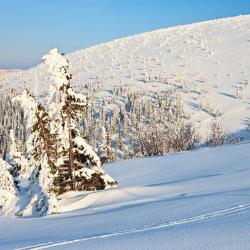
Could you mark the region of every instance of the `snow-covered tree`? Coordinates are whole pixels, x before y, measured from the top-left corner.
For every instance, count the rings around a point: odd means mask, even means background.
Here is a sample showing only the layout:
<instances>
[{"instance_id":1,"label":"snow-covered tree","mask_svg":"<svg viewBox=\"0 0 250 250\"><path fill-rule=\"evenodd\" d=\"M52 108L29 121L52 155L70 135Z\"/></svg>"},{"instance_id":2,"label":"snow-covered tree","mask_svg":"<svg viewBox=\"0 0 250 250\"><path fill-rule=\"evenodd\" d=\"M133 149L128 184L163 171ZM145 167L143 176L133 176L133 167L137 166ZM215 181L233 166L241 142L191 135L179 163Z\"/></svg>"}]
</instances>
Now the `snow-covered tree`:
<instances>
[{"instance_id":1,"label":"snow-covered tree","mask_svg":"<svg viewBox=\"0 0 250 250\"><path fill-rule=\"evenodd\" d=\"M55 165L54 163L57 156L56 137L58 135L50 133L50 124L51 120L48 114L40 103L38 103L37 108L35 114L35 120L32 127L31 133L35 135L33 143L34 143L33 154L34 159L41 162L44 160L43 159L48 163L49 167L53 173L55 170Z\"/></svg>"},{"instance_id":2,"label":"snow-covered tree","mask_svg":"<svg viewBox=\"0 0 250 250\"><path fill-rule=\"evenodd\" d=\"M70 80L71 81L72 76L69 72L69 65L67 60L62 55L58 53L57 49L52 49L49 54L43 57L44 62L51 76L51 80L55 94L54 95L54 101L50 100L50 105L53 109L50 113L51 117L57 117L57 119L54 123L54 127L59 139L58 141L57 154L58 158L56 163L57 171L54 183L57 189L57 193L62 193L68 190L88 190L103 189L111 186L116 183L112 178L108 177L101 168L101 163L99 157L80 135L79 129L77 125L77 120L83 117L84 111L88 105L86 96L77 93L72 89Z\"/></svg>"},{"instance_id":3,"label":"snow-covered tree","mask_svg":"<svg viewBox=\"0 0 250 250\"><path fill-rule=\"evenodd\" d=\"M11 140L9 136L9 130L12 129L15 131L16 136L18 140L23 140L25 132L25 123L22 109L20 107L17 103L14 103L11 101L12 97L16 95L15 91L11 90L7 90L9 91L4 91L0 95L0 158L1 156L4 160L5 159L9 151L9 147L11 142ZM23 151L22 144L19 146L21 146L20 150Z\"/></svg>"},{"instance_id":4,"label":"snow-covered tree","mask_svg":"<svg viewBox=\"0 0 250 250\"><path fill-rule=\"evenodd\" d=\"M73 139L74 149L74 163L73 174L74 190L83 190L90 191L99 190L111 187L115 185L116 181L107 174L104 171L101 167L101 162L99 158L90 145L88 145L84 139L78 136Z\"/></svg>"},{"instance_id":5,"label":"snow-covered tree","mask_svg":"<svg viewBox=\"0 0 250 250\"><path fill-rule=\"evenodd\" d=\"M14 132L11 128L9 135L11 141L9 153L7 157L7 161L10 163L11 167L11 173L14 179L15 184L17 188L18 188L24 184L21 182L26 182L29 178L31 173L30 170L29 162L28 161L23 154L18 146L17 146Z\"/></svg>"},{"instance_id":6,"label":"snow-covered tree","mask_svg":"<svg viewBox=\"0 0 250 250\"><path fill-rule=\"evenodd\" d=\"M44 210L49 209L49 212L57 212L58 201L55 190L54 185L56 170L55 162L57 158L57 135L50 132L50 124L51 120L48 114L39 102L35 114L35 119L32 128L31 133L34 137L33 143L34 145L32 153L32 156L38 167L37 170L33 173L34 177L33 180L38 174L39 178L39 185L41 188L40 194L41 198L36 206L43 211Z\"/></svg>"},{"instance_id":7,"label":"snow-covered tree","mask_svg":"<svg viewBox=\"0 0 250 250\"><path fill-rule=\"evenodd\" d=\"M98 147L98 151L97 153L100 158L102 164L106 163L112 160L112 155L111 140L110 136L109 131L106 131L106 129L103 125L100 130L100 139Z\"/></svg>"},{"instance_id":8,"label":"snow-covered tree","mask_svg":"<svg viewBox=\"0 0 250 250\"><path fill-rule=\"evenodd\" d=\"M23 211L20 211L19 215L28 215L36 213L40 215L46 213L49 207L50 202L53 204L57 201L52 191L53 176L51 176L53 164L51 158L53 154L53 145L50 143L53 138L49 131L49 120L48 115L32 94L26 90L21 94L14 98L13 101L18 102L23 109L27 121L26 128L26 137L25 144L26 152L24 158L21 162L21 169L22 175L19 176L20 188L25 191L28 190L30 202ZM16 162L18 157L15 157L15 148L13 142L13 150L12 157ZM24 170L23 166L25 162L26 166Z\"/></svg>"},{"instance_id":9,"label":"snow-covered tree","mask_svg":"<svg viewBox=\"0 0 250 250\"><path fill-rule=\"evenodd\" d=\"M217 118L213 120L211 126L211 131L207 141L208 144L214 147L222 146L224 143L226 139L226 134L222 129L220 122L221 121Z\"/></svg>"},{"instance_id":10,"label":"snow-covered tree","mask_svg":"<svg viewBox=\"0 0 250 250\"><path fill-rule=\"evenodd\" d=\"M13 177L11 174L11 170L12 166L7 163L7 162L0 158L0 212L1 214L1 210L5 211L6 206L10 205L14 205L12 204L7 204L13 202L13 197L14 199L17 195L18 191L16 188Z\"/></svg>"}]
</instances>

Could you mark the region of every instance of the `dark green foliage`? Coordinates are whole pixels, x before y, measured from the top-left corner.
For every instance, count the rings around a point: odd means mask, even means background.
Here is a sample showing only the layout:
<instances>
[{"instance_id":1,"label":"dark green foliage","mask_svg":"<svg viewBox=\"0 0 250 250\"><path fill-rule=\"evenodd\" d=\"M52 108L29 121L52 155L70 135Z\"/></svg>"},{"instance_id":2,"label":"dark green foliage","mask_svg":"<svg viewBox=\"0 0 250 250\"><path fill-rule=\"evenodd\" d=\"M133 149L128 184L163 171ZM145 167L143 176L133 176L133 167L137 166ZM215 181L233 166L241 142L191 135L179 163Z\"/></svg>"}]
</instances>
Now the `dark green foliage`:
<instances>
[{"instance_id":1,"label":"dark green foliage","mask_svg":"<svg viewBox=\"0 0 250 250\"><path fill-rule=\"evenodd\" d=\"M94 173L91 177L90 179L86 179L86 177L82 176L76 176L75 179L75 190L82 191L82 190L91 191L100 190L105 189L105 182L103 181L102 174L98 173Z\"/></svg>"},{"instance_id":2,"label":"dark green foliage","mask_svg":"<svg viewBox=\"0 0 250 250\"><path fill-rule=\"evenodd\" d=\"M49 165L53 171L54 167L54 160L55 162L57 152L56 151L56 136L55 134L51 134L50 129L50 123L51 121L48 115L43 106L39 103L35 114L36 118L36 120L32 128L31 132L37 134L36 139L36 141L33 154L35 159L38 160L45 154L46 154Z\"/></svg>"},{"instance_id":3,"label":"dark green foliage","mask_svg":"<svg viewBox=\"0 0 250 250\"><path fill-rule=\"evenodd\" d=\"M53 179L53 191L57 194L59 195L64 193L67 191L72 190L72 177L69 171L69 165L68 161L65 161L64 163L59 166Z\"/></svg>"}]
</instances>

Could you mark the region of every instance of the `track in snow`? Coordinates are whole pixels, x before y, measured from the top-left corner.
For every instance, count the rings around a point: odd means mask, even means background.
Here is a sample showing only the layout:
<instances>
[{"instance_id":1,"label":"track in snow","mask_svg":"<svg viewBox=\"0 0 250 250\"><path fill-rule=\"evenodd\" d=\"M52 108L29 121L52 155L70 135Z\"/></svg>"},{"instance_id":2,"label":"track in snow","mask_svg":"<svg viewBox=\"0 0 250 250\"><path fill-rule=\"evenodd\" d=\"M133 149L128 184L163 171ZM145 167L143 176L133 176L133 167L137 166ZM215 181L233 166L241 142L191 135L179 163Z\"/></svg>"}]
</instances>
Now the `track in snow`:
<instances>
[{"instance_id":1,"label":"track in snow","mask_svg":"<svg viewBox=\"0 0 250 250\"><path fill-rule=\"evenodd\" d=\"M130 234L144 232L164 228L186 224L196 222L206 221L223 218L227 216L231 216L239 214L246 211L250 210L250 204L242 204L244 205L235 206L230 208L209 213L196 216L179 219L168 222L161 223L153 226L145 226L138 228L131 229L114 232L99 235L88 237L79 238L79 239L66 240L55 242L51 242L43 243L26 247L16 248L16 250L22 250L35 249L37 250L42 249L46 249L65 245L77 243L86 241L99 239L112 237L125 235Z\"/></svg>"}]
</instances>

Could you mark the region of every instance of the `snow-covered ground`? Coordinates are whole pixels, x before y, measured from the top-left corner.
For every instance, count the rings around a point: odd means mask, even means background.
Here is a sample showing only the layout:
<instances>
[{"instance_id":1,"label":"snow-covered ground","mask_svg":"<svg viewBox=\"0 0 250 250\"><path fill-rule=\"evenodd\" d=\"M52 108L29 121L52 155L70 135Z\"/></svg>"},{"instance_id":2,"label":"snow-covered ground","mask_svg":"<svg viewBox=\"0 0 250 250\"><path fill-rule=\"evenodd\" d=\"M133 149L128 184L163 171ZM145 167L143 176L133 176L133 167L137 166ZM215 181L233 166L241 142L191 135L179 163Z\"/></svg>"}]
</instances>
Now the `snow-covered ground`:
<instances>
[{"instance_id":1,"label":"snow-covered ground","mask_svg":"<svg viewBox=\"0 0 250 250\"><path fill-rule=\"evenodd\" d=\"M88 193L68 193L64 197L62 203L64 213L37 218L0 218L0 249L101 249L249 249L250 239L250 142L210 149L206 148L191 152L175 153L160 157L130 160L123 161L105 166L105 170L119 182L119 187L115 189Z\"/></svg>"}]
</instances>

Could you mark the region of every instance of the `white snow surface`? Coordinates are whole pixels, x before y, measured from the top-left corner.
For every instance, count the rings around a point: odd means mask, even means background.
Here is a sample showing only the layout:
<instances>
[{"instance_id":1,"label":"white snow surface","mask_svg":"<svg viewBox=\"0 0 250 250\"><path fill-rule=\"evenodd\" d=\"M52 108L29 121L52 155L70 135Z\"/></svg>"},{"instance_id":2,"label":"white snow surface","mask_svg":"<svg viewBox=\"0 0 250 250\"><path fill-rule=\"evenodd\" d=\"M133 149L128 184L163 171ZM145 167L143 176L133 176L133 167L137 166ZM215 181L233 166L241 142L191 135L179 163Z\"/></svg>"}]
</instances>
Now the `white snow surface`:
<instances>
[{"instance_id":1,"label":"white snow surface","mask_svg":"<svg viewBox=\"0 0 250 250\"><path fill-rule=\"evenodd\" d=\"M201 135L207 136L213 116L217 113L222 113L221 122L224 129L231 133L242 133L245 127L245 122L249 114L250 82L250 15L214 20L205 22L157 30L113 41L77 51L65 56L68 60L73 78L71 83L80 89L82 84L96 82L103 87L103 91L96 94L96 98L104 96L110 96L110 89L115 85L126 86L129 92L143 91L146 97L150 91L176 86L180 86L180 94L185 103L185 109L190 115ZM40 95L47 91L50 80L44 63L29 70L20 72L15 75L11 75L0 78L0 86L6 87L11 86L17 88L29 87L35 94ZM144 83L145 78L151 77L151 79L158 76L168 79L169 85L163 84L157 80L150 83ZM56 50L52 50L48 57L57 62ZM65 60L59 59L60 65L68 65ZM123 99L122 97L114 101L118 105Z\"/></svg>"},{"instance_id":2,"label":"white snow surface","mask_svg":"<svg viewBox=\"0 0 250 250\"><path fill-rule=\"evenodd\" d=\"M250 239L250 142L245 142L235 145L229 145L214 149L206 148L195 151L169 154L165 156L122 161L104 166L105 170L118 181L119 187L115 189L93 192L69 192L65 194L61 202L64 213L36 218L0 218L0 249L139 249L249 249Z\"/></svg>"}]
</instances>

